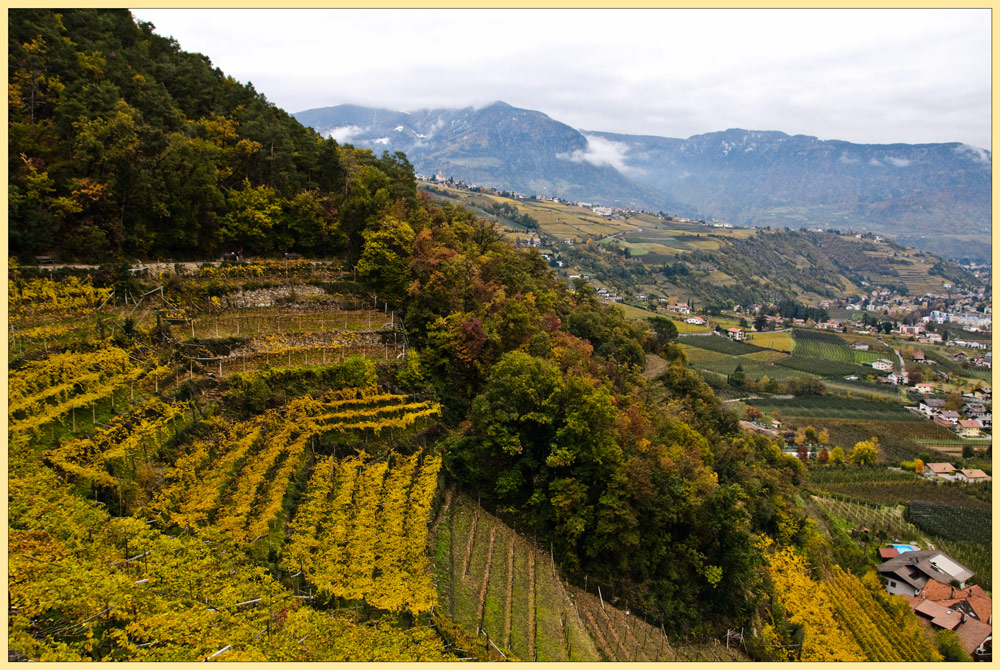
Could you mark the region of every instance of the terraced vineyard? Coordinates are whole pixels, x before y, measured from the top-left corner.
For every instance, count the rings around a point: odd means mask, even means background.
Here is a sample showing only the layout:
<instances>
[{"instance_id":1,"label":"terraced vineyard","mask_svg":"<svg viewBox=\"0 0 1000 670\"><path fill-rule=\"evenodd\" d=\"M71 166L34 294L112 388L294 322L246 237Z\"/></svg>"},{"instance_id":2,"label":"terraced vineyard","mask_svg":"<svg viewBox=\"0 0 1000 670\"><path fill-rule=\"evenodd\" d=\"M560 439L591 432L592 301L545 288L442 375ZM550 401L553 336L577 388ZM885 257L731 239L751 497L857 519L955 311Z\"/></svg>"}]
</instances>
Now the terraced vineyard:
<instances>
[{"instance_id":1,"label":"terraced vineyard","mask_svg":"<svg viewBox=\"0 0 1000 670\"><path fill-rule=\"evenodd\" d=\"M551 560L497 519L463 496L449 494L438 515L435 525L433 544L440 605L454 621L474 635L489 640L506 654L524 660L553 661L597 661L601 658L557 573Z\"/></svg>"},{"instance_id":2,"label":"terraced vineyard","mask_svg":"<svg viewBox=\"0 0 1000 670\"><path fill-rule=\"evenodd\" d=\"M838 566L834 566L831 573L822 583L823 589L836 609L839 617L846 625L869 661L883 662L920 661L937 661L941 658L912 613L906 611L902 620L894 620L872 595L858 578L845 572Z\"/></svg>"},{"instance_id":3,"label":"terraced vineyard","mask_svg":"<svg viewBox=\"0 0 1000 670\"><path fill-rule=\"evenodd\" d=\"M719 644L673 647L661 630L602 601L601 597L562 583L551 557L462 495L448 491L434 525L432 543L440 606L457 623L481 640L515 659L544 661L601 661L746 660L742 655Z\"/></svg>"},{"instance_id":4,"label":"terraced vineyard","mask_svg":"<svg viewBox=\"0 0 1000 670\"><path fill-rule=\"evenodd\" d=\"M785 609L789 621L802 627L801 647L787 650L788 660L817 661L939 661L940 657L915 615L908 607L895 610L884 607L879 600L886 597L877 581L871 588L861 580L835 566L821 579L814 578L804 556L791 548L772 552L768 568L776 595Z\"/></svg>"},{"instance_id":5,"label":"terraced vineyard","mask_svg":"<svg viewBox=\"0 0 1000 670\"><path fill-rule=\"evenodd\" d=\"M359 456L338 461L329 457L319 460L308 484L304 503L291 524L292 533L284 554L289 572L299 571L322 592L349 599L363 599L374 607L390 611L427 612L435 605L436 599L425 551L431 504L436 488L441 459L437 456L415 454L408 456L394 454L392 467L385 462L366 463L364 452Z\"/></svg>"},{"instance_id":6,"label":"terraced vineyard","mask_svg":"<svg viewBox=\"0 0 1000 670\"><path fill-rule=\"evenodd\" d=\"M291 401L283 407L231 425L217 424L214 438L193 442L166 475L166 484L150 509L169 522L185 528L214 525L226 531L241 545L249 545L264 537L282 533L281 515L286 494L305 466L311 451L309 447L317 436L331 433L352 435L354 439L393 430L408 430L423 420L439 413L438 406L424 402L408 403L405 396L384 393L375 388L350 388L328 393L322 401L306 397Z\"/></svg>"}]
</instances>

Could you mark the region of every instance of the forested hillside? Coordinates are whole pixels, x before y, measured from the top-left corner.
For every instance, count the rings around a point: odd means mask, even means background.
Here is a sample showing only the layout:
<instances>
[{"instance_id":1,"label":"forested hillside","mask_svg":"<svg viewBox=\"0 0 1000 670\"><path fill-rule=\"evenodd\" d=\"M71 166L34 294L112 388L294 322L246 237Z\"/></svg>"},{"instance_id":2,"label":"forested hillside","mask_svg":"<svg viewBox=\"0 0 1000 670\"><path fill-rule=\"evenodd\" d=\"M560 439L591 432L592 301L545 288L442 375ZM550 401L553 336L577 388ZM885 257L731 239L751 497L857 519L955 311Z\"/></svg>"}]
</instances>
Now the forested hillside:
<instances>
[{"instance_id":1,"label":"forested hillside","mask_svg":"<svg viewBox=\"0 0 1000 670\"><path fill-rule=\"evenodd\" d=\"M20 10L9 15L9 240L11 253L21 256L53 253L66 260L106 261L116 257L205 258L225 248L255 255L291 250L324 254L345 251L349 240L356 244L374 212L393 199L415 204L409 165L401 155L381 158L340 146L299 124L250 85L241 84L212 66L208 57L181 51L176 42L153 34L151 24L135 24L127 11L74 10L62 12Z\"/></svg>"},{"instance_id":2,"label":"forested hillside","mask_svg":"<svg viewBox=\"0 0 1000 670\"><path fill-rule=\"evenodd\" d=\"M318 138L253 92L118 11L11 11L11 252L22 255L48 251L103 264L133 254L204 256L228 245L258 254L295 248L334 260L160 267L158 273L131 275L121 264L94 273L12 266L9 278L10 657L19 660L244 660L297 661L491 659L490 640L436 606L446 564L429 553L429 528L449 483L550 553L550 572L585 590L611 585L615 603L658 623L670 635L708 641L733 626L762 632L742 645L754 658L772 658L802 630L774 604L777 579L764 568L780 545L825 572L832 566L830 547L798 503L805 467L764 436L745 432L687 363L673 333L627 320L619 308L599 302L586 283L567 289L535 251L514 249L487 220L419 194L404 156L379 157ZM642 376L647 353L670 361L653 381ZM800 605L781 590L787 611Z\"/></svg>"}]
</instances>

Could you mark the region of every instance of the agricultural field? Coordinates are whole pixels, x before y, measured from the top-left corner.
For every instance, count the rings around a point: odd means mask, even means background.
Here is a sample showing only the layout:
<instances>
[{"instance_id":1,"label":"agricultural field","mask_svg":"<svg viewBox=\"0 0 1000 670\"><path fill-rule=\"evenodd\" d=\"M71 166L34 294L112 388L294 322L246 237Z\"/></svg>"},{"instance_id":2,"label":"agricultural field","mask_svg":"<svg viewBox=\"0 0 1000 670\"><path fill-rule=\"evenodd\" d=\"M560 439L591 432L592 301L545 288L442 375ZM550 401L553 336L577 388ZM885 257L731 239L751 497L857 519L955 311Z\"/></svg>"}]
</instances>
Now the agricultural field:
<instances>
[{"instance_id":1,"label":"agricultural field","mask_svg":"<svg viewBox=\"0 0 1000 670\"><path fill-rule=\"evenodd\" d=\"M710 329L706 326L702 326L686 323L685 321L674 318L674 325L677 327L678 333L682 334L691 333L700 333L704 334L710 332Z\"/></svg>"},{"instance_id":2,"label":"agricultural field","mask_svg":"<svg viewBox=\"0 0 1000 670\"><path fill-rule=\"evenodd\" d=\"M516 208L518 214L531 216L538 222L541 232L552 235L559 239L573 239L577 242L585 242L588 238L596 241L612 234L633 231L640 227L629 222L616 220L598 215L589 209L560 203L535 200L519 200L506 198L491 194L482 194L435 184L433 188L435 193L473 207L490 202L510 205Z\"/></svg>"},{"instance_id":3,"label":"agricultural field","mask_svg":"<svg viewBox=\"0 0 1000 670\"><path fill-rule=\"evenodd\" d=\"M958 505L919 499L911 502L907 511L908 518L912 523L928 533L945 539L960 542L980 542L991 546L992 510L987 506Z\"/></svg>"},{"instance_id":4,"label":"agricultural field","mask_svg":"<svg viewBox=\"0 0 1000 670\"><path fill-rule=\"evenodd\" d=\"M781 381L791 377L803 377L802 373L788 368L742 356L720 356L691 364L697 369L722 374L732 374L738 365L742 367L747 377L760 380L763 376ZM686 348L685 351L693 351Z\"/></svg>"},{"instance_id":5,"label":"agricultural field","mask_svg":"<svg viewBox=\"0 0 1000 670\"><path fill-rule=\"evenodd\" d=\"M876 421L910 422L923 424L927 423L917 415L897 403L881 402L875 400L829 395L821 396L802 396L791 399L762 398L753 400L752 404L762 410L768 412L779 411L783 417L802 417L824 419L842 419Z\"/></svg>"},{"instance_id":6,"label":"agricultural field","mask_svg":"<svg viewBox=\"0 0 1000 670\"><path fill-rule=\"evenodd\" d=\"M858 351L854 349L836 334L822 331L815 331L796 329L794 333L795 344L792 353L798 357L819 359L857 366L869 366L872 361L888 357L892 360L896 360L893 352L885 348L874 348L867 351ZM874 370L868 367L865 374L872 374Z\"/></svg>"},{"instance_id":7,"label":"agricultural field","mask_svg":"<svg viewBox=\"0 0 1000 670\"><path fill-rule=\"evenodd\" d=\"M750 344L735 341L723 336L713 335L708 335L704 336L689 336L680 338L681 343L731 356L736 356L762 351L761 347Z\"/></svg>"},{"instance_id":8,"label":"agricultural field","mask_svg":"<svg viewBox=\"0 0 1000 670\"><path fill-rule=\"evenodd\" d=\"M786 353L791 353L797 342L788 331L783 331L777 332L771 331L751 333L748 342L753 345Z\"/></svg>"},{"instance_id":9,"label":"agricultural field","mask_svg":"<svg viewBox=\"0 0 1000 670\"><path fill-rule=\"evenodd\" d=\"M828 359L803 356L794 352L792 355L780 360L775 364L798 371L826 377L863 376L871 373L872 369L848 363L843 363Z\"/></svg>"},{"instance_id":10,"label":"agricultural field","mask_svg":"<svg viewBox=\"0 0 1000 670\"><path fill-rule=\"evenodd\" d=\"M942 460L961 452L948 442L936 443L927 443L928 439L947 439L951 433L940 426L923 420L904 421L896 417L888 420L884 418L856 419L848 419L813 417L795 417L788 420L792 427L802 427L811 424L818 429L823 428L828 430L832 444L840 445L848 449L859 441L878 437L881 458L887 461L899 461L912 459L922 453L939 453Z\"/></svg>"},{"instance_id":11,"label":"agricultural field","mask_svg":"<svg viewBox=\"0 0 1000 670\"><path fill-rule=\"evenodd\" d=\"M864 396L874 400L899 402L903 400L899 387L859 380L853 381L826 378L823 382L828 391L839 395L856 396Z\"/></svg>"}]
</instances>

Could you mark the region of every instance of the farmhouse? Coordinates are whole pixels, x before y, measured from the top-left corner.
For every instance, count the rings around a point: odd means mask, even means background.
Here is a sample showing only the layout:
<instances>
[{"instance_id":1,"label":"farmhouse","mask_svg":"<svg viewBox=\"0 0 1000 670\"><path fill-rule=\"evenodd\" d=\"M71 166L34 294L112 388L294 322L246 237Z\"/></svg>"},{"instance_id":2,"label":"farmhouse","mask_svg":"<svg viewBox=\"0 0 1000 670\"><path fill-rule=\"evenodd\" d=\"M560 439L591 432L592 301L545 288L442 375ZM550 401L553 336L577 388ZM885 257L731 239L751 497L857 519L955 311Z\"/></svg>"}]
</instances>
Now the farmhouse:
<instances>
[{"instance_id":1,"label":"farmhouse","mask_svg":"<svg viewBox=\"0 0 1000 670\"><path fill-rule=\"evenodd\" d=\"M874 369L887 372L893 370L893 364L890 360L886 359L879 359L872 362L871 364Z\"/></svg>"},{"instance_id":2,"label":"farmhouse","mask_svg":"<svg viewBox=\"0 0 1000 670\"><path fill-rule=\"evenodd\" d=\"M983 471L979 469L964 469L956 471L954 478L955 481L961 481L967 483L979 483L988 481L992 478Z\"/></svg>"},{"instance_id":3,"label":"farmhouse","mask_svg":"<svg viewBox=\"0 0 1000 670\"><path fill-rule=\"evenodd\" d=\"M916 362L923 362L927 359L923 351L924 350L917 349L913 353L913 360Z\"/></svg>"},{"instance_id":4,"label":"farmhouse","mask_svg":"<svg viewBox=\"0 0 1000 670\"><path fill-rule=\"evenodd\" d=\"M914 388L917 392L921 394L926 394L933 393L935 389L934 389L933 385L926 383L917 383Z\"/></svg>"},{"instance_id":5,"label":"farmhouse","mask_svg":"<svg viewBox=\"0 0 1000 670\"><path fill-rule=\"evenodd\" d=\"M924 473L925 476L931 478L941 478L951 480L956 470L951 463L943 462L937 463L929 463L925 464Z\"/></svg>"},{"instance_id":6,"label":"farmhouse","mask_svg":"<svg viewBox=\"0 0 1000 670\"><path fill-rule=\"evenodd\" d=\"M705 319L695 316L689 318L685 320L686 323L694 325L703 325L706 323Z\"/></svg>"},{"instance_id":7,"label":"farmhouse","mask_svg":"<svg viewBox=\"0 0 1000 670\"><path fill-rule=\"evenodd\" d=\"M746 333L740 328L728 328L727 331L727 336L731 339L735 341L742 341L746 339Z\"/></svg>"},{"instance_id":8,"label":"farmhouse","mask_svg":"<svg viewBox=\"0 0 1000 670\"><path fill-rule=\"evenodd\" d=\"M957 582L960 588L964 588L966 582L974 576L972 572L943 552L936 550L922 550L918 551L908 551L886 561L876 569L887 580L886 589L889 593L911 597L919 595L929 581L936 579L945 583Z\"/></svg>"}]
</instances>

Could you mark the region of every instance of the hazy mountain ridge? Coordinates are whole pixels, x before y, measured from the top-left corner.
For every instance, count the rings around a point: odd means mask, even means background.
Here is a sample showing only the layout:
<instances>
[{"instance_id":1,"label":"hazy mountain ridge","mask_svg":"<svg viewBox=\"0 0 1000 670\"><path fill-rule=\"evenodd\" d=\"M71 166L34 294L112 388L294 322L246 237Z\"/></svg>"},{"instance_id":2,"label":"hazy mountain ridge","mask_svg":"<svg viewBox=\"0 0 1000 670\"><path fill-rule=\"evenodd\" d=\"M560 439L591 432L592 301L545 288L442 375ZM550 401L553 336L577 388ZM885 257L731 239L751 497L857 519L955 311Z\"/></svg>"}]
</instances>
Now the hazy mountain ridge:
<instances>
[{"instance_id":1,"label":"hazy mountain ridge","mask_svg":"<svg viewBox=\"0 0 1000 670\"><path fill-rule=\"evenodd\" d=\"M404 151L419 172L453 177L486 186L621 206L636 206L688 216L720 219L746 225L860 229L883 233L919 247L955 256L986 257L990 245L992 157L991 152L959 143L911 144L861 144L774 131L731 129L681 139L574 129L537 111L521 109L500 102L481 108L422 110L410 113L345 105L295 113L296 119L335 139L379 151Z\"/></svg>"},{"instance_id":2,"label":"hazy mountain ridge","mask_svg":"<svg viewBox=\"0 0 1000 670\"><path fill-rule=\"evenodd\" d=\"M580 132L537 111L520 109L498 102L485 107L454 110L422 110L408 113L346 105L304 111L295 115L300 122L338 140L377 151L404 152L419 172L444 175L483 185L535 194L595 200L621 206L644 207L667 205L669 200L627 178L610 166L596 165L574 157L586 153L588 141Z\"/></svg>"}]
</instances>

